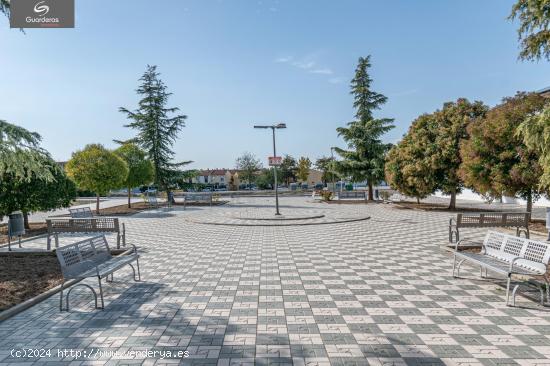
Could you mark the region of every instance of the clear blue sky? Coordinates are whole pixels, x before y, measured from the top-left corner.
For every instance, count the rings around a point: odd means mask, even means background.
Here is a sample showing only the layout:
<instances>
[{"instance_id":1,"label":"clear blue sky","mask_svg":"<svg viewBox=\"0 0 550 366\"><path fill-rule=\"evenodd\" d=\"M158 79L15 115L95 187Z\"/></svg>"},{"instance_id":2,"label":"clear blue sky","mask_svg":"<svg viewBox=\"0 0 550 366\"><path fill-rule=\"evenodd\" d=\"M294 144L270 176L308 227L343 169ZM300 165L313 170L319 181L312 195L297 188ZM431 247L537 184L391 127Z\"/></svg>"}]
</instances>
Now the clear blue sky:
<instances>
[{"instance_id":1,"label":"clear blue sky","mask_svg":"<svg viewBox=\"0 0 550 366\"><path fill-rule=\"evenodd\" d=\"M10 29L6 17L0 20L0 117L42 134L43 144L57 160L67 160L73 151L89 143L99 142L114 148L111 140L132 137L133 131L122 127L126 120L117 107L135 108L138 99L134 91L147 64L156 64L173 96L169 104L180 107L189 119L175 147L178 159L195 161L193 168L234 167L235 157L248 150L263 159L270 154L271 142L268 131L251 129L254 123L286 122L289 128L278 135L279 153L314 158L330 154L330 146L343 145L334 129L351 120L354 114L349 86L358 57L372 54L374 89L388 96L389 101L377 115L395 118L397 127L386 137L389 142L397 142L416 116L440 107L443 102L462 97L481 100L491 105L519 90L536 90L550 85L550 67L547 62L531 63L517 61L516 25L506 20L513 0L413 1L329 0L177 0L150 1L140 0L76 0L76 29L29 29L26 34Z\"/></svg>"}]
</instances>

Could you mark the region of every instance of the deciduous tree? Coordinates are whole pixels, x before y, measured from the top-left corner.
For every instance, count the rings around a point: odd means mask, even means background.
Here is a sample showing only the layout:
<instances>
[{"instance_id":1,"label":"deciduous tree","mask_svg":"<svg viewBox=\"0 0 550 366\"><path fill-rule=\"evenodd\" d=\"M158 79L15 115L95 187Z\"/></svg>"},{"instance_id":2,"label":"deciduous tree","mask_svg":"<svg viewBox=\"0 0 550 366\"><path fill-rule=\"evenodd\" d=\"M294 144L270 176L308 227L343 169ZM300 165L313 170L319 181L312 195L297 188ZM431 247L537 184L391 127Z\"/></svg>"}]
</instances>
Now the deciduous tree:
<instances>
[{"instance_id":1,"label":"deciduous tree","mask_svg":"<svg viewBox=\"0 0 550 366\"><path fill-rule=\"evenodd\" d=\"M107 195L111 189L122 188L128 175L128 166L124 160L114 153L108 150L99 144L91 144L86 146L83 150L73 153L71 158L66 165L66 170L69 177L75 181L79 188L92 191L96 193L96 212L99 213L100 201L100 195Z\"/></svg>"},{"instance_id":2,"label":"deciduous tree","mask_svg":"<svg viewBox=\"0 0 550 366\"><path fill-rule=\"evenodd\" d=\"M257 172L262 168L261 161L257 159L255 155L249 152L246 152L236 159L236 168L240 171L239 174L240 178L250 184L255 181Z\"/></svg>"},{"instance_id":3,"label":"deciduous tree","mask_svg":"<svg viewBox=\"0 0 550 366\"><path fill-rule=\"evenodd\" d=\"M525 145L530 149L536 152L539 156L539 164L542 169L542 174L539 183L539 188L546 192L550 192L550 104L546 104L542 112L533 114L520 124L517 131L517 135L522 138Z\"/></svg>"},{"instance_id":4,"label":"deciduous tree","mask_svg":"<svg viewBox=\"0 0 550 366\"><path fill-rule=\"evenodd\" d=\"M519 196L527 200L527 210L531 212L533 199L539 195L538 183L542 172L537 152L527 146L516 132L519 125L531 116L543 110L546 101L542 96L535 94L518 93L515 97L504 98L502 103L491 109L484 118L477 118L468 128L470 139L464 140L461 149L461 154L463 162L460 172L465 184L477 192L488 197L499 198L503 195Z\"/></svg>"},{"instance_id":5,"label":"deciduous tree","mask_svg":"<svg viewBox=\"0 0 550 366\"><path fill-rule=\"evenodd\" d=\"M438 181L437 172L433 168L432 158L438 148L435 143L437 130L433 116L429 114L424 114L419 117L413 122L408 131L401 141L390 150L386 159L385 170L386 181L393 188L408 196L417 198L417 202L435 192L438 186Z\"/></svg>"},{"instance_id":6,"label":"deciduous tree","mask_svg":"<svg viewBox=\"0 0 550 366\"><path fill-rule=\"evenodd\" d=\"M468 127L471 122L484 116L488 109L481 101L469 102L466 98L461 98L454 102L449 102L444 104L443 108L433 113L434 123L434 127L436 128L435 141L436 148L430 159L432 163L432 167L438 182L438 189L451 197L449 207L451 209L456 209L456 195L461 192L464 186L464 182L459 174L459 169L462 163L462 158L460 154L460 144L469 139Z\"/></svg>"},{"instance_id":7,"label":"deciduous tree","mask_svg":"<svg viewBox=\"0 0 550 366\"><path fill-rule=\"evenodd\" d=\"M300 157L297 164L297 169L296 174L299 180L303 183L307 183L307 180L312 164L309 158L307 157Z\"/></svg>"},{"instance_id":8,"label":"deciduous tree","mask_svg":"<svg viewBox=\"0 0 550 366\"><path fill-rule=\"evenodd\" d=\"M284 181L287 186L290 184L290 180L295 180L296 178L297 161L291 156L289 155L285 155L282 161L282 163L280 167L282 181Z\"/></svg>"},{"instance_id":9,"label":"deciduous tree","mask_svg":"<svg viewBox=\"0 0 550 366\"><path fill-rule=\"evenodd\" d=\"M115 150L115 153L125 161L128 167L128 174L125 180L124 184L128 191L128 207L131 208L131 189L138 186L150 184L154 179L154 170L151 161L146 158L146 153L133 143L126 143Z\"/></svg>"}]
</instances>

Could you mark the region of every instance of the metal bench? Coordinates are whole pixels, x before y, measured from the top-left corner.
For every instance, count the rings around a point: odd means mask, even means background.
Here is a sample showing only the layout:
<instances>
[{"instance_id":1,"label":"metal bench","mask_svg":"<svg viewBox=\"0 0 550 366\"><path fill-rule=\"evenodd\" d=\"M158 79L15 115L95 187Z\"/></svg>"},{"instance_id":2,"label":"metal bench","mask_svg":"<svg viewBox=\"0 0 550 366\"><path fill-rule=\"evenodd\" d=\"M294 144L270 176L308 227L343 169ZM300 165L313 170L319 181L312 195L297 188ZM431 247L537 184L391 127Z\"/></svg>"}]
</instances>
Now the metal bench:
<instances>
[{"instance_id":1,"label":"metal bench","mask_svg":"<svg viewBox=\"0 0 550 366\"><path fill-rule=\"evenodd\" d=\"M51 237L53 236L55 240L55 247L59 247L59 234L64 233L108 233L113 232L117 234L117 249L120 249L121 240L123 246L126 246L125 229L125 223L121 225L118 218L100 217L94 218L84 218L66 219L62 218L56 219L47 219L47 250L51 250Z\"/></svg>"},{"instance_id":2,"label":"metal bench","mask_svg":"<svg viewBox=\"0 0 550 366\"><path fill-rule=\"evenodd\" d=\"M69 208L69 210L71 218L91 218L93 217L93 213L89 207L83 207L79 208Z\"/></svg>"},{"instance_id":3,"label":"metal bench","mask_svg":"<svg viewBox=\"0 0 550 366\"><path fill-rule=\"evenodd\" d=\"M546 289L547 299L550 303L550 282L546 274L548 265L550 261L550 244L493 231L489 231L486 236L482 244L482 249L480 253L475 253L462 251L458 251L459 247L465 240L460 240L455 246L452 277L458 277L461 264L466 261L480 267L481 277L483 277L483 269L487 278L487 269L495 273L507 276L506 301L507 306L509 303L509 296L511 279L513 275L530 276L542 276L546 284ZM519 285L516 285L512 292L512 305L515 305L515 295ZM541 304L544 304L544 292L542 286L539 288L541 292Z\"/></svg>"},{"instance_id":4,"label":"metal bench","mask_svg":"<svg viewBox=\"0 0 550 366\"><path fill-rule=\"evenodd\" d=\"M186 193L184 196L184 211L186 208L186 206L188 202L194 202L201 203L201 202L208 203L211 207L213 201L211 193Z\"/></svg>"},{"instance_id":5,"label":"metal bench","mask_svg":"<svg viewBox=\"0 0 550 366\"><path fill-rule=\"evenodd\" d=\"M460 241L459 228L475 228L510 227L516 227L516 236L520 236L522 231L528 239L529 237L529 229L528 225L530 220L530 213L526 212L485 212L481 213L458 213L456 219L452 217L449 221L449 242Z\"/></svg>"},{"instance_id":6,"label":"metal bench","mask_svg":"<svg viewBox=\"0 0 550 366\"><path fill-rule=\"evenodd\" d=\"M159 203L156 196L152 196L146 195L144 198L146 203L148 204L150 208L157 208L159 207Z\"/></svg>"},{"instance_id":7,"label":"metal bench","mask_svg":"<svg viewBox=\"0 0 550 366\"><path fill-rule=\"evenodd\" d=\"M356 198L365 199L366 197L366 192L364 191L339 191L337 194L338 199L351 199L349 198L358 199Z\"/></svg>"},{"instance_id":8,"label":"metal bench","mask_svg":"<svg viewBox=\"0 0 550 366\"><path fill-rule=\"evenodd\" d=\"M132 245L133 249L127 251L119 256L114 257L112 256L107 242L105 236L98 236L75 243L56 249L56 254L60 265L63 277L60 294L60 311L63 311L63 291L66 280L81 280L86 278L97 277L101 302L101 307L98 307L97 294L95 290L88 284L80 283L73 286L69 289L66 295L66 310L69 311L69 297L71 290L78 286L83 286L89 288L92 292L94 296L96 309L104 309L104 303L102 286L101 281L104 277L109 282L113 282L113 273L123 267L128 265L132 268L135 281L140 281L139 257L136 246ZM136 278L136 269L131 263L136 261L137 273ZM109 275L112 277L109 281Z\"/></svg>"}]
</instances>

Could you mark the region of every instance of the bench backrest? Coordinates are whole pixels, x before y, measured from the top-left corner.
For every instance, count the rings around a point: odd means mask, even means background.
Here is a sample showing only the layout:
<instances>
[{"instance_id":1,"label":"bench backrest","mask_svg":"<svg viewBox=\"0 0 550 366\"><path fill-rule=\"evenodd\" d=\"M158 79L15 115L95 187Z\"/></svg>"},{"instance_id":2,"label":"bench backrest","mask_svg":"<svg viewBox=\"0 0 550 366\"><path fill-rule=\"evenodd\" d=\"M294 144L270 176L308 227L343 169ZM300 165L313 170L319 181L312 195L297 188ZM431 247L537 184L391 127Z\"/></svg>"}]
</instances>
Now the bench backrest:
<instances>
[{"instance_id":1,"label":"bench backrest","mask_svg":"<svg viewBox=\"0 0 550 366\"><path fill-rule=\"evenodd\" d=\"M89 218L93 217L93 213L89 207L84 207L80 208L69 208L70 216L73 218Z\"/></svg>"},{"instance_id":2,"label":"bench backrest","mask_svg":"<svg viewBox=\"0 0 550 366\"><path fill-rule=\"evenodd\" d=\"M62 233L87 232L120 232L119 218L100 217L95 218L86 218L64 219L46 219L49 234Z\"/></svg>"},{"instance_id":3,"label":"bench backrest","mask_svg":"<svg viewBox=\"0 0 550 366\"><path fill-rule=\"evenodd\" d=\"M185 193L185 200L190 201L206 201L208 202L212 200L212 194L210 193L190 193L192 194L187 193L186 195Z\"/></svg>"},{"instance_id":4,"label":"bench backrest","mask_svg":"<svg viewBox=\"0 0 550 366\"><path fill-rule=\"evenodd\" d=\"M105 236L97 236L95 237L86 239L72 244L57 248L56 253L64 278L76 278L84 272L93 268L97 265L108 261L112 256Z\"/></svg>"},{"instance_id":5,"label":"bench backrest","mask_svg":"<svg viewBox=\"0 0 550 366\"><path fill-rule=\"evenodd\" d=\"M365 198L365 196L366 196L364 191L341 191L343 192L338 192L338 197L341 198Z\"/></svg>"},{"instance_id":6,"label":"bench backrest","mask_svg":"<svg viewBox=\"0 0 550 366\"><path fill-rule=\"evenodd\" d=\"M456 222L458 227L527 227L530 219L530 214L527 212L486 212L482 213L458 213Z\"/></svg>"},{"instance_id":7,"label":"bench backrest","mask_svg":"<svg viewBox=\"0 0 550 366\"><path fill-rule=\"evenodd\" d=\"M516 258L521 257L513 265L542 274L546 273L548 265L550 261L550 244L533 240L531 239L518 237L494 231L489 231L486 236L483 245L486 255L509 263Z\"/></svg>"}]
</instances>

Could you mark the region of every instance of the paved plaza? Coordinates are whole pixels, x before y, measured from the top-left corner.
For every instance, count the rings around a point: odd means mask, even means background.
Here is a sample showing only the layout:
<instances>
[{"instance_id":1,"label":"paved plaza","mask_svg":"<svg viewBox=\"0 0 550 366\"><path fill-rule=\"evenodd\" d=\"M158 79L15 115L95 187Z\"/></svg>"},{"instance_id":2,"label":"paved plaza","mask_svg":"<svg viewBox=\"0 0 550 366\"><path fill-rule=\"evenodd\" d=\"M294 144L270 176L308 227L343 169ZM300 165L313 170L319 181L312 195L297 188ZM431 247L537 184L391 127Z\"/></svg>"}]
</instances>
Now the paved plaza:
<instances>
[{"instance_id":1,"label":"paved plaza","mask_svg":"<svg viewBox=\"0 0 550 366\"><path fill-rule=\"evenodd\" d=\"M550 365L550 309L518 296L517 307L505 307L505 292L498 281L479 280L479 270L466 266L461 273L468 278L452 279L450 254L441 248L446 244L449 213L406 210L382 204L346 205L317 203L306 197L281 199L281 211L295 215L324 213L329 217L371 217L356 221L322 223L318 225L264 226L223 225L224 218L231 217L227 223L234 224L235 215L262 214L272 211L270 198L240 198L224 206L150 211L126 218L127 241L140 247L142 282L132 282L130 268L116 273L114 283L106 285L106 307L104 311L93 310L92 296L84 289L72 292L71 312L59 312L57 295L0 324L0 363L99 364L284 365ZM11 349L51 349L51 355L37 358L16 358L11 355ZM143 351L188 351L184 360L163 358L132 352ZM79 358L61 354L57 350L76 350L88 353ZM484 230L463 232L466 237L482 237ZM200 217L216 218L219 224L200 223Z\"/></svg>"}]
</instances>

